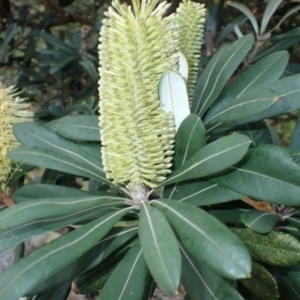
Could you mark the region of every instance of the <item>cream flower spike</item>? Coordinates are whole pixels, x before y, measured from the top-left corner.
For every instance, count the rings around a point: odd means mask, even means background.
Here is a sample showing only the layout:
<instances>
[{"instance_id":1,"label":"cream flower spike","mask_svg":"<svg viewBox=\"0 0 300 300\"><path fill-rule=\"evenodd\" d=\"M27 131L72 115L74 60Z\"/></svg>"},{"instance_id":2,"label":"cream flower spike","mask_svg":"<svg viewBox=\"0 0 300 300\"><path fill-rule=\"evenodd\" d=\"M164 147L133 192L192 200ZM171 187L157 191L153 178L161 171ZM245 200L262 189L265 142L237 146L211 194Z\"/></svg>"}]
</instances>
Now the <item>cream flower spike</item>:
<instances>
[{"instance_id":1,"label":"cream flower spike","mask_svg":"<svg viewBox=\"0 0 300 300\"><path fill-rule=\"evenodd\" d=\"M162 18L168 6L165 2L159 4L158 0L147 1L133 0L132 7L113 0L104 20L99 39L100 78L99 83L100 105L100 119L102 146L102 159L107 178L122 186L126 186L131 197L138 202L147 197L148 189L156 187L158 183L162 182L170 172L173 149L175 129L172 115L163 111L160 106L158 87L161 76L168 71L177 70L178 57L173 55L177 49L177 42L174 17Z\"/></svg>"},{"instance_id":2,"label":"cream flower spike","mask_svg":"<svg viewBox=\"0 0 300 300\"><path fill-rule=\"evenodd\" d=\"M14 148L20 146L19 142L15 138L12 131L12 126L17 123L27 121L32 121L34 114L32 110L30 109L31 105L27 103L23 103L24 99L19 98L13 87L5 87L0 82L0 116L1 114L0 123L0 183L5 183L8 179L9 175L12 170L12 164L10 160L7 156L7 153Z\"/></svg>"},{"instance_id":3,"label":"cream flower spike","mask_svg":"<svg viewBox=\"0 0 300 300\"><path fill-rule=\"evenodd\" d=\"M190 100L191 101L193 97L198 71L199 64L200 58L200 51L203 39L203 35L205 20L206 11L203 4L196 3L192 1L188 0L184 0L180 4L176 12L176 22L178 26L179 36L179 50L183 53L186 58L188 62L189 67L189 71L187 83L187 87Z\"/></svg>"}]
</instances>

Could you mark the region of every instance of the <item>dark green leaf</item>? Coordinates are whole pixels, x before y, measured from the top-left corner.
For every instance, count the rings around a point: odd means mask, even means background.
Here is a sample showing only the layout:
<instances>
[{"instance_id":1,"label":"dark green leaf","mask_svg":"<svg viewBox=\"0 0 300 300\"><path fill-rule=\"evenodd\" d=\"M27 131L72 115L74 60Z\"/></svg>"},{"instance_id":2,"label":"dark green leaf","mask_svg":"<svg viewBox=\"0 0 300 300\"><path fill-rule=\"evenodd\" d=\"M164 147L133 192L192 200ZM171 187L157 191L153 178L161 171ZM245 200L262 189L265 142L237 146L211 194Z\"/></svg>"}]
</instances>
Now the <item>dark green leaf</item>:
<instances>
[{"instance_id":1,"label":"dark green leaf","mask_svg":"<svg viewBox=\"0 0 300 300\"><path fill-rule=\"evenodd\" d=\"M216 99L234 72L252 47L254 40L253 35L248 35L231 44L233 45L227 45L217 52L209 62L197 82L196 88L192 105L192 112L196 113L202 116Z\"/></svg>"},{"instance_id":2,"label":"dark green leaf","mask_svg":"<svg viewBox=\"0 0 300 300\"><path fill-rule=\"evenodd\" d=\"M82 60L79 63L88 74L93 80L97 80L98 76L99 76L96 68L94 63L90 60L86 59Z\"/></svg>"},{"instance_id":3,"label":"dark green leaf","mask_svg":"<svg viewBox=\"0 0 300 300\"><path fill-rule=\"evenodd\" d=\"M37 250L30 255L22 259L7 270L0 276L0 297L3 299L15 299L28 293L34 288L52 276L57 272L74 261L95 245L115 224L123 216L130 210L127 208L112 213L94 221L53 241L45 246Z\"/></svg>"},{"instance_id":4,"label":"dark green leaf","mask_svg":"<svg viewBox=\"0 0 300 300\"><path fill-rule=\"evenodd\" d=\"M201 262L206 265L219 275L231 278L243 278L249 275L251 268L251 258L244 244L235 236L222 224L212 216L203 210L187 203L181 203L177 201L169 200L165 200L159 201L152 201L156 207L160 208L167 218L173 227L185 248Z\"/></svg>"},{"instance_id":5,"label":"dark green leaf","mask_svg":"<svg viewBox=\"0 0 300 300\"><path fill-rule=\"evenodd\" d=\"M68 139L74 140L85 141L95 141L100 142L100 133L99 120L97 116L77 115L68 115L59 120L56 126L56 132L60 135Z\"/></svg>"},{"instance_id":6,"label":"dark green leaf","mask_svg":"<svg viewBox=\"0 0 300 300\"><path fill-rule=\"evenodd\" d=\"M233 83L228 86L222 93L221 98L222 100L222 94L230 103L230 99L234 99L239 97L246 92L254 89L263 88L279 79L284 71L288 61L289 56L287 51L278 51L267 56L256 63L249 68L235 79Z\"/></svg>"},{"instance_id":7,"label":"dark green leaf","mask_svg":"<svg viewBox=\"0 0 300 300\"><path fill-rule=\"evenodd\" d=\"M180 282L181 268L181 257L176 238L171 227L163 214L155 208L151 207L143 202L141 202L141 208L139 226L139 235L144 257L154 279L161 288L170 293L175 294L177 293Z\"/></svg>"},{"instance_id":8,"label":"dark green leaf","mask_svg":"<svg viewBox=\"0 0 300 300\"><path fill-rule=\"evenodd\" d=\"M285 297L285 299L294 300L299 300L300 298L300 289L288 276L280 274L276 274L276 278L278 282L279 289L280 295L281 295Z\"/></svg>"},{"instance_id":9,"label":"dark green leaf","mask_svg":"<svg viewBox=\"0 0 300 300\"><path fill-rule=\"evenodd\" d=\"M253 261L253 265L251 273L251 278L244 279L240 280L241 284L245 286L251 293L255 295L260 299L270 299L274 300L279 299L279 294L277 284L275 280L272 275L268 272L268 270L261 265Z\"/></svg>"},{"instance_id":10,"label":"dark green leaf","mask_svg":"<svg viewBox=\"0 0 300 300\"><path fill-rule=\"evenodd\" d=\"M107 195L102 196L92 196L65 198L54 198L44 199L37 201L27 201L5 210L0 215L0 252L2 252L32 237L56 230L95 215L104 214L104 215L110 212L112 208L117 207L124 204L124 199Z\"/></svg>"},{"instance_id":11,"label":"dark green leaf","mask_svg":"<svg viewBox=\"0 0 300 300\"><path fill-rule=\"evenodd\" d=\"M300 78L300 74L290 76L279 80L266 86L266 88L269 88L275 92L279 96L279 100L273 105L269 108L263 112L251 117L248 117L243 120L231 123L230 125L234 126L260 120L287 113L294 111L300 108L300 104L299 100L300 94L299 82Z\"/></svg>"},{"instance_id":12,"label":"dark green leaf","mask_svg":"<svg viewBox=\"0 0 300 300\"><path fill-rule=\"evenodd\" d=\"M255 115L265 110L274 104L278 100L278 96L272 91L268 89L254 89L256 90L247 91L237 98L231 100L230 102L226 101L220 101L215 105L211 107L205 117L204 122L205 126L212 127L219 126L220 124L234 121L239 120L252 115Z\"/></svg>"},{"instance_id":13,"label":"dark green leaf","mask_svg":"<svg viewBox=\"0 0 300 300\"><path fill-rule=\"evenodd\" d=\"M112 186L112 183L106 179L106 176L101 165L101 156L99 151L99 156L93 156L88 153L81 147L72 142L65 139L54 132L42 126L32 123L26 122L28 123L18 123L13 128L14 133L19 142L28 147L36 147L36 153L41 153L40 157L36 157L36 163L34 160L33 148L28 148L28 156L26 159L33 161L32 165L38 165L50 168L55 169L54 165L57 165L57 170L78 175L87 176L106 183ZM24 148L16 149L16 156L22 160L22 154L18 153L18 151L23 152ZM47 165L42 164L43 161L47 161ZM49 152L45 151L49 148Z\"/></svg>"},{"instance_id":14,"label":"dark green leaf","mask_svg":"<svg viewBox=\"0 0 300 300\"><path fill-rule=\"evenodd\" d=\"M34 299L37 300L63 300L67 299L68 295L70 294L71 288L71 283L69 282L65 284L55 289L56 290L49 291L43 294L37 295L38 296Z\"/></svg>"},{"instance_id":15,"label":"dark green leaf","mask_svg":"<svg viewBox=\"0 0 300 300\"><path fill-rule=\"evenodd\" d=\"M241 215L241 220L246 226L255 231L262 234L270 232L276 225L277 223L280 219L279 215L272 213L256 210L251 210Z\"/></svg>"},{"instance_id":16,"label":"dark green leaf","mask_svg":"<svg viewBox=\"0 0 300 300\"><path fill-rule=\"evenodd\" d=\"M281 232L273 231L267 234L263 235L255 232L250 229L238 229L230 228L237 236L243 240L253 258L258 261L272 265L283 266L290 266L300 262L300 242L295 238L290 235Z\"/></svg>"},{"instance_id":17,"label":"dark green leaf","mask_svg":"<svg viewBox=\"0 0 300 300\"><path fill-rule=\"evenodd\" d=\"M46 42L53 46L54 46L66 52L67 53L72 54L76 53L73 48L72 48L68 45L58 38L50 34L46 33L42 33L42 36Z\"/></svg>"},{"instance_id":18,"label":"dark green leaf","mask_svg":"<svg viewBox=\"0 0 300 300\"><path fill-rule=\"evenodd\" d=\"M298 117L295 128L294 129L291 139L290 146L295 148L299 150L300 150L300 117Z\"/></svg>"},{"instance_id":19,"label":"dark green leaf","mask_svg":"<svg viewBox=\"0 0 300 300\"><path fill-rule=\"evenodd\" d=\"M231 167L230 169L235 171L227 175L211 179L214 182L220 185L231 189L239 193L246 195L251 198L258 200L271 202L276 204L292 206L300 206L300 201L299 197L300 193L300 167L292 161L288 152L281 147L270 145L261 145L255 149L251 157L243 167Z\"/></svg>"},{"instance_id":20,"label":"dark green leaf","mask_svg":"<svg viewBox=\"0 0 300 300\"><path fill-rule=\"evenodd\" d=\"M102 263L105 259L117 249L134 237L137 233L137 227L121 228L115 227L95 246L89 250L84 254L76 260L67 266L63 268L31 291L31 294L37 294L49 289L56 287L66 282L74 280L75 277L97 266Z\"/></svg>"},{"instance_id":21,"label":"dark green leaf","mask_svg":"<svg viewBox=\"0 0 300 300\"><path fill-rule=\"evenodd\" d=\"M100 294L99 300L118 299L122 299L139 300L143 299L145 293L146 283L149 278L149 273L146 262L145 262L140 245L137 242L129 251L118 265L106 284Z\"/></svg>"},{"instance_id":22,"label":"dark green leaf","mask_svg":"<svg viewBox=\"0 0 300 300\"><path fill-rule=\"evenodd\" d=\"M223 137L205 146L201 149L193 156L189 159L178 169L174 171L171 175L162 185L183 181L189 179L195 178L199 178L213 174L221 171L233 165L239 161L245 154L251 142L251 141L247 136L238 134L234 134L232 135Z\"/></svg>"},{"instance_id":23,"label":"dark green leaf","mask_svg":"<svg viewBox=\"0 0 300 300\"><path fill-rule=\"evenodd\" d=\"M192 204L198 206L211 205L230 201L240 199L244 196L229 189L224 188L214 183L207 181L202 181L198 182L181 184L177 184L173 192L173 187L165 190L164 196L168 195L168 198L176 200L179 200L179 202L184 202Z\"/></svg>"},{"instance_id":24,"label":"dark green leaf","mask_svg":"<svg viewBox=\"0 0 300 300\"><path fill-rule=\"evenodd\" d=\"M241 300L243 299L232 285L228 283L225 279L218 275L208 268L203 264L199 263L191 254L181 247L183 261L182 282L185 290L191 299L196 300L212 300L210 299L219 300L227 299L234 300Z\"/></svg>"},{"instance_id":25,"label":"dark green leaf","mask_svg":"<svg viewBox=\"0 0 300 300\"><path fill-rule=\"evenodd\" d=\"M2 43L1 46L1 52L4 51L5 47L10 43L18 28L16 23L13 23L8 26L6 31L5 32L4 38Z\"/></svg>"}]
</instances>

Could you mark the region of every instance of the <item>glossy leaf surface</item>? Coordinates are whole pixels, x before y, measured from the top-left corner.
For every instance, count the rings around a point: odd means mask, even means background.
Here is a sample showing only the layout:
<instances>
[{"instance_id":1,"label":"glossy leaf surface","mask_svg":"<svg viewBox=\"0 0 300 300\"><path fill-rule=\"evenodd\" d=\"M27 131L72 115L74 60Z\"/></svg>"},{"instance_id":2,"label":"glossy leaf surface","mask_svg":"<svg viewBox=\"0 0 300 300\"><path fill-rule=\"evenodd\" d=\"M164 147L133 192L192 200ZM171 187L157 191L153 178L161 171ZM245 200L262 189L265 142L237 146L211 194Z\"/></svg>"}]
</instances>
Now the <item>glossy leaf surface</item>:
<instances>
[{"instance_id":1,"label":"glossy leaf surface","mask_svg":"<svg viewBox=\"0 0 300 300\"><path fill-rule=\"evenodd\" d=\"M249 275L251 268L251 258L244 244L235 236L222 224L212 216L203 210L192 205L171 200L164 200L160 201L154 201L154 206L159 208L168 219L178 236L184 247L202 263L206 264L210 268L219 275L230 278L243 278Z\"/></svg>"},{"instance_id":2,"label":"glossy leaf surface","mask_svg":"<svg viewBox=\"0 0 300 300\"><path fill-rule=\"evenodd\" d=\"M136 300L144 299L145 294L146 283L150 276L140 245L137 242L129 251L118 265L111 276L101 292L99 300L116 299L121 300L125 300L129 299Z\"/></svg>"},{"instance_id":3,"label":"glossy leaf surface","mask_svg":"<svg viewBox=\"0 0 300 300\"><path fill-rule=\"evenodd\" d=\"M61 269L74 261L95 245L114 225L118 220L128 212L128 209L124 209L107 215L88 224L58 239L35 251L35 252L19 261L0 276L0 298L7 299L15 299L28 293L35 287L53 275ZM47 264L47 268L43 267Z\"/></svg>"},{"instance_id":4,"label":"glossy leaf surface","mask_svg":"<svg viewBox=\"0 0 300 300\"><path fill-rule=\"evenodd\" d=\"M144 256L152 275L157 284L166 291L173 294L177 293L180 281L181 271L181 257L176 238L171 227L163 214L157 209L143 202L142 201L141 208L139 226L139 236Z\"/></svg>"},{"instance_id":5,"label":"glossy leaf surface","mask_svg":"<svg viewBox=\"0 0 300 300\"><path fill-rule=\"evenodd\" d=\"M251 157L243 167L231 167L230 169L235 171L227 175L212 179L212 181L254 199L282 205L295 206L300 206L300 201L299 197L300 191L300 167L292 161L288 152L280 147L272 145L261 145L255 149Z\"/></svg>"},{"instance_id":6,"label":"glossy leaf surface","mask_svg":"<svg viewBox=\"0 0 300 300\"><path fill-rule=\"evenodd\" d=\"M194 178L199 178L213 174L221 171L238 162L245 154L251 142L251 140L246 136L238 134L233 134L235 135L226 136L219 139L207 145L201 149L193 156L188 160L178 169L174 171L171 175L163 184L164 185L181 181Z\"/></svg>"},{"instance_id":7,"label":"glossy leaf surface","mask_svg":"<svg viewBox=\"0 0 300 300\"><path fill-rule=\"evenodd\" d=\"M95 141L100 142L100 133L99 120L97 116L79 115L69 115L60 119L56 124L57 128L56 130L58 134L64 137L72 140L89 141Z\"/></svg>"}]
</instances>

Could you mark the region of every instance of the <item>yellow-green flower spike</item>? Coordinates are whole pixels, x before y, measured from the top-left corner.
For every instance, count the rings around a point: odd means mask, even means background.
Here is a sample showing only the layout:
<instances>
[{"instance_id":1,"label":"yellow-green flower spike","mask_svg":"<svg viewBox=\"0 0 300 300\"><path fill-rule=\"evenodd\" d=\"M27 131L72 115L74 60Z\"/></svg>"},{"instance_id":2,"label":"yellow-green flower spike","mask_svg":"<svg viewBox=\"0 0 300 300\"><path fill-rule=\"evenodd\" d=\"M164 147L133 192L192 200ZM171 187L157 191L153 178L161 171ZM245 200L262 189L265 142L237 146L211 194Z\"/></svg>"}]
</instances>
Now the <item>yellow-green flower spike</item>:
<instances>
[{"instance_id":1,"label":"yellow-green flower spike","mask_svg":"<svg viewBox=\"0 0 300 300\"><path fill-rule=\"evenodd\" d=\"M159 80L164 73L171 70L177 70L177 56L173 56L177 49L177 42L174 17L162 18L168 5L157 0L132 0L132 7L113 0L112 5L108 10L101 29L99 41L100 77L99 85L100 103L100 119L103 163L107 178L118 184L126 186L130 193L146 197L148 187L152 188L165 179L171 165L175 132L173 116L161 110L158 92Z\"/></svg>"},{"instance_id":2,"label":"yellow-green flower spike","mask_svg":"<svg viewBox=\"0 0 300 300\"><path fill-rule=\"evenodd\" d=\"M186 58L188 62L189 67L189 71L187 83L187 87L190 100L191 102L193 95L199 66L200 58L200 52L203 39L203 35L206 11L203 4L196 3L189 0L184 0L180 4L176 12L176 22L178 26L179 36L179 50L183 53Z\"/></svg>"},{"instance_id":3,"label":"yellow-green flower spike","mask_svg":"<svg viewBox=\"0 0 300 300\"><path fill-rule=\"evenodd\" d=\"M30 110L30 104L24 103L24 99L19 98L13 88L14 87L5 87L0 82L0 149L0 183L6 182L12 169L12 165L11 162L7 156L7 153L12 149L20 145L14 136L12 131L12 127L15 123L27 121L31 121L33 116L33 111Z\"/></svg>"}]
</instances>

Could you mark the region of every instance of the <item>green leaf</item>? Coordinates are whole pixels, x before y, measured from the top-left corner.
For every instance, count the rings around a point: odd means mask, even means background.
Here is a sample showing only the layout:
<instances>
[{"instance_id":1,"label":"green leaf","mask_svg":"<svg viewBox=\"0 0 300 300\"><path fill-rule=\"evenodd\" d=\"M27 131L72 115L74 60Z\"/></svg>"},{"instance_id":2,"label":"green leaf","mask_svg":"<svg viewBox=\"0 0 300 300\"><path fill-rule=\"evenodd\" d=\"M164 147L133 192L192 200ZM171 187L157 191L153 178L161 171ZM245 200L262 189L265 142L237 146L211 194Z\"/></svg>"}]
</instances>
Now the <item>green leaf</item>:
<instances>
[{"instance_id":1,"label":"green leaf","mask_svg":"<svg viewBox=\"0 0 300 300\"><path fill-rule=\"evenodd\" d=\"M56 198L77 197L81 197L92 196L91 193L75 188L50 184L31 184L23 187L17 190L12 196L15 203L19 203L30 200L34 200L41 199L45 198L45 194L49 198Z\"/></svg>"},{"instance_id":2,"label":"green leaf","mask_svg":"<svg viewBox=\"0 0 300 300\"><path fill-rule=\"evenodd\" d=\"M205 128L199 116L195 114L190 114L181 124L178 130L176 135L175 146L175 154L174 158L175 164L175 169L181 166L202 148L205 146L206 142Z\"/></svg>"},{"instance_id":3,"label":"green leaf","mask_svg":"<svg viewBox=\"0 0 300 300\"><path fill-rule=\"evenodd\" d=\"M77 115L68 115L59 120L56 125L57 127L56 132L60 135L68 139L82 141L100 141L100 132L99 121L97 116Z\"/></svg>"},{"instance_id":4,"label":"green leaf","mask_svg":"<svg viewBox=\"0 0 300 300\"><path fill-rule=\"evenodd\" d=\"M235 171L224 176L213 178L211 181L220 185L257 200L265 201L281 205L294 206L300 206L300 201L299 197L300 193L300 167L292 161L288 152L281 147L270 145L261 145L256 148L247 163L241 167L230 167L230 169Z\"/></svg>"},{"instance_id":5,"label":"green leaf","mask_svg":"<svg viewBox=\"0 0 300 300\"><path fill-rule=\"evenodd\" d=\"M241 216L244 212L246 210L242 209L224 209L220 210L216 209L213 209L209 210L209 213L218 219L219 221L227 223L240 223L242 224L241 220Z\"/></svg>"},{"instance_id":6,"label":"green leaf","mask_svg":"<svg viewBox=\"0 0 300 300\"><path fill-rule=\"evenodd\" d=\"M249 9L248 7L243 4L236 2L231 1L227 1L226 4L227 5L235 8L239 10L248 18L251 23L254 30L257 36L259 33L258 25L256 19L254 15Z\"/></svg>"},{"instance_id":7,"label":"green leaf","mask_svg":"<svg viewBox=\"0 0 300 300\"><path fill-rule=\"evenodd\" d=\"M223 91L220 97L220 102L225 101L229 103L233 99L241 97L245 93L251 90L260 88L264 88L268 86L271 90L270 84L274 82L280 78L286 67L289 58L288 51L278 51L267 56L257 62L240 75L227 87Z\"/></svg>"},{"instance_id":8,"label":"green leaf","mask_svg":"<svg viewBox=\"0 0 300 300\"><path fill-rule=\"evenodd\" d=\"M240 283L246 287L253 294L261 299L270 299L274 300L279 299L279 294L277 285L276 281L272 275L270 274L268 270L261 265L253 261L253 265L251 273L251 278L244 279L240 280Z\"/></svg>"},{"instance_id":9,"label":"green leaf","mask_svg":"<svg viewBox=\"0 0 300 300\"><path fill-rule=\"evenodd\" d=\"M261 23L260 34L261 35L263 35L264 34L268 24L270 20L274 13L282 2L282 0L270 0L268 3L263 15Z\"/></svg>"},{"instance_id":10,"label":"green leaf","mask_svg":"<svg viewBox=\"0 0 300 300\"><path fill-rule=\"evenodd\" d=\"M280 216L274 213L272 213L256 210L251 210L241 215L241 220L246 226L255 231L262 234L270 232L276 225L279 220L280 220Z\"/></svg>"},{"instance_id":11,"label":"green leaf","mask_svg":"<svg viewBox=\"0 0 300 300\"><path fill-rule=\"evenodd\" d=\"M18 28L16 23L13 23L8 26L6 31L5 32L4 38L1 44L1 53L3 53L5 49L6 46L10 43Z\"/></svg>"},{"instance_id":12,"label":"green leaf","mask_svg":"<svg viewBox=\"0 0 300 300\"><path fill-rule=\"evenodd\" d=\"M34 153L33 148L20 148L16 149L16 155L15 160L20 159L20 163L24 160L32 161L32 165L39 165L53 169L57 166L56 170L74 174L93 178L111 185L113 185L106 177L101 165L101 156L91 155L90 152L86 152L82 146L81 147L72 142L65 139L54 132L46 128L36 124L27 122L28 123L18 123L13 128L14 133L19 142L29 147L38 147ZM28 152L28 156L22 158L22 154L23 150ZM33 156L39 153L40 155L35 161ZM42 165L44 161L46 165Z\"/></svg>"},{"instance_id":13,"label":"green leaf","mask_svg":"<svg viewBox=\"0 0 300 300\"><path fill-rule=\"evenodd\" d=\"M167 292L174 294L178 293L178 288L180 283L181 269L181 257L176 238L171 227L163 214L155 208L151 207L143 202L141 202L141 207L139 226L139 236L144 257L154 279L161 288Z\"/></svg>"},{"instance_id":14,"label":"green leaf","mask_svg":"<svg viewBox=\"0 0 300 300\"><path fill-rule=\"evenodd\" d=\"M84 177L92 178L100 181L112 185L112 183L106 179L103 170L95 164L89 159L92 157L86 158L79 155L75 152L71 152L73 156L69 156L61 151L57 151L53 150L34 147L21 147L13 150L9 152L8 157L13 161L39 166L72 174ZM71 157L76 156L81 160L77 160Z\"/></svg>"},{"instance_id":15,"label":"green leaf","mask_svg":"<svg viewBox=\"0 0 300 300\"><path fill-rule=\"evenodd\" d=\"M239 134L234 134L232 135L223 137L205 146L201 149L193 156L184 163L179 169L175 170L167 180L162 183L164 185L177 182L183 181L189 179L195 178L199 178L213 174L221 171L233 165L239 161L245 154L251 142L251 141L247 136Z\"/></svg>"},{"instance_id":16,"label":"green leaf","mask_svg":"<svg viewBox=\"0 0 300 300\"><path fill-rule=\"evenodd\" d=\"M122 228L118 227L114 227L97 245L92 248L83 254L83 255L67 266L63 268L56 273L45 281L33 289L30 294L34 295L42 292L51 288L54 288L64 283L69 281L73 281L75 277L80 275L89 270L96 267L106 260L109 255L113 253L120 247L121 247L131 239L137 234L137 227Z\"/></svg>"},{"instance_id":17,"label":"green leaf","mask_svg":"<svg viewBox=\"0 0 300 300\"><path fill-rule=\"evenodd\" d=\"M197 82L192 107L192 112L196 113L203 116L206 111L216 99L236 69L250 50L254 41L253 35L248 35L231 44L233 45L227 45L217 52L209 62Z\"/></svg>"},{"instance_id":18,"label":"green leaf","mask_svg":"<svg viewBox=\"0 0 300 300\"><path fill-rule=\"evenodd\" d=\"M103 213L106 214L112 209L124 204L126 200L107 193L103 193L97 196L87 195L85 197L45 198L38 201L28 201L14 206L1 212L0 217L0 253L11 247L32 237L70 225L94 215Z\"/></svg>"},{"instance_id":19,"label":"green leaf","mask_svg":"<svg viewBox=\"0 0 300 300\"><path fill-rule=\"evenodd\" d=\"M295 128L294 129L291 139L290 146L295 148L299 150L300 150L300 117L298 117Z\"/></svg>"},{"instance_id":20,"label":"green leaf","mask_svg":"<svg viewBox=\"0 0 300 300\"><path fill-rule=\"evenodd\" d=\"M241 300L243 299L239 294L234 287L223 278L215 273L204 265L200 263L187 251L180 246L182 252L183 264L182 279L181 279L185 290L191 299L196 300L208 300L212 299L217 300L221 300L225 298L232 300Z\"/></svg>"},{"instance_id":21,"label":"green leaf","mask_svg":"<svg viewBox=\"0 0 300 300\"><path fill-rule=\"evenodd\" d=\"M58 38L50 34L43 32L41 35L45 41L47 43L60 49L69 54L73 54L76 53L76 50L71 47Z\"/></svg>"},{"instance_id":22,"label":"green leaf","mask_svg":"<svg viewBox=\"0 0 300 300\"><path fill-rule=\"evenodd\" d=\"M293 14L299 10L300 10L300 5L296 5L298 6L295 6L291 9L284 15L283 16L277 24L271 31L273 31L280 27L280 26L283 22L285 20L291 15ZM294 2L296 2L295 0Z\"/></svg>"},{"instance_id":23,"label":"green leaf","mask_svg":"<svg viewBox=\"0 0 300 300\"><path fill-rule=\"evenodd\" d=\"M230 278L243 278L249 275L251 268L251 258L245 246L230 230L209 214L203 210L192 205L171 200L165 200L159 201L153 200L154 206L160 208L171 224L183 245L195 258L206 265L219 275Z\"/></svg>"},{"instance_id":24,"label":"green leaf","mask_svg":"<svg viewBox=\"0 0 300 300\"><path fill-rule=\"evenodd\" d=\"M55 240L43 247L37 250L28 256L22 259L4 272L0 277L0 298L5 299L15 299L27 294L34 288L52 276L61 269L73 262L91 248L114 226L116 222L126 214L130 208L127 208L110 214L96 220Z\"/></svg>"},{"instance_id":25,"label":"green leaf","mask_svg":"<svg viewBox=\"0 0 300 300\"><path fill-rule=\"evenodd\" d=\"M69 296L71 289L71 282L69 282L59 287L54 290L46 292L47 293L41 294L36 296L35 300L65 300Z\"/></svg>"},{"instance_id":26,"label":"green leaf","mask_svg":"<svg viewBox=\"0 0 300 300\"><path fill-rule=\"evenodd\" d=\"M175 143L175 147L174 164L176 169L183 165L186 161L199 151L199 150L205 146L206 142L205 128L199 116L195 114L190 114L181 124L176 134ZM172 195L175 191L177 187L177 183L172 186L172 191L168 194Z\"/></svg>"},{"instance_id":27,"label":"green leaf","mask_svg":"<svg viewBox=\"0 0 300 300\"><path fill-rule=\"evenodd\" d=\"M231 127L235 126L239 124L243 124L264 119L279 115L288 113L296 110L300 108L300 104L299 100L300 94L299 82L300 78L300 74L290 76L279 80L269 85L268 88L272 89L279 97L279 101L263 112L258 114L251 117L248 117L243 120L231 123Z\"/></svg>"},{"instance_id":28,"label":"green leaf","mask_svg":"<svg viewBox=\"0 0 300 300\"><path fill-rule=\"evenodd\" d=\"M287 270L287 273L290 278L291 278L298 288L300 288L300 264L297 264L297 265L289 267ZM299 297L300 299L300 295L299 293Z\"/></svg>"},{"instance_id":29,"label":"green leaf","mask_svg":"<svg viewBox=\"0 0 300 300\"><path fill-rule=\"evenodd\" d=\"M150 275L145 261L143 255L140 245L137 242L129 251L118 265L111 276L106 284L100 294L99 300L117 299L122 300L128 299L133 300L139 300L144 299L145 289L146 288L145 284L149 279Z\"/></svg>"},{"instance_id":30,"label":"green leaf","mask_svg":"<svg viewBox=\"0 0 300 300\"><path fill-rule=\"evenodd\" d=\"M273 231L267 234L262 235L253 231L249 229L243 229L231 228L232 231L244 242L253 258L254 259L260 262L278 266L289 266L294 265L300 262L300 242L295 238L290 235L281 232Z\"/></svg>"},{"instance_id":31,"label":"green leaf","mask_svg":"<svg viewBox=\"0 0 300 300\"><path fill-rule=\"evenodd\" d=\"M181 202L189 203L198 206L212 205L240 199L244 197L243 195L235 192L229 189L222 187L217 184L206 181L202 181L198 182L181 184L176 185L174 192L173 187L165 190L164 197L169 195L169 198Z\"/></svg>"},{"instance_id":32,"label":"green leaf","mask_svg":"<svg viewBox=\"0 0 300 300\"><path fill-rule=\"evenodd\" d=\"M223 123L239 120L252 115L255 115L265 110L274 104L278 100L278 96L272 91L268 89L256 89L244 93L239 97L229 102L225 101L221 101L216 104L210 108L204 119L204 123L208 128L216 125L218 126Z\"/></svg>"},{"instance_id":33,"label":"green leaf","mask_svg":"<svg viewBox=\"0 0 300 300\"><path fill-rule=\"evenodd\" d=\"M279 274L277 272L276 277L278 283L280 294L281 295L285 295L283 296L287 298L285 299L298 300L300 299L300 289L288 276L281 274Z\"/></svg>"},{"instance_id":34,"label":"green leaf","mask_svg":"<svg viewBox=\"0 0 300 300\"><path fill-rule=\"evenodd\" d=\"M96 80L97 80L99 75L98 74L95 64L89 59L82 59L79 63L91 78L91 79Z\"/></svg>"},{"instance_id":35,"label":"green leaf","mask_svg":"<svg viewBox=\"0 0 300 300\"><path fill-rule=\"evenodd\" d=\"M190 114L190 110L188 93L185 80L177 73L173 71L169 71L162 76L160 80L159 87L160 107L165 111L173 114L176 128L176 131L180 125L185 118Z\"/></svg>"},{"instance_id":36,"label":"green leaf","mask_svg":"<svg viewBox=\"0 0 300 300\"><path fill-rule=\"evenodd\" d=\"M300 41L300 36L295 34L289 34L289 32L286 34L287 36L288 37L278 42L265 47L260 51L257 53L253 60L253 62L255 62L266 56L277 51L283 50L287 50L288 49L292 46Z\"/></svg>"}]
</instances>

